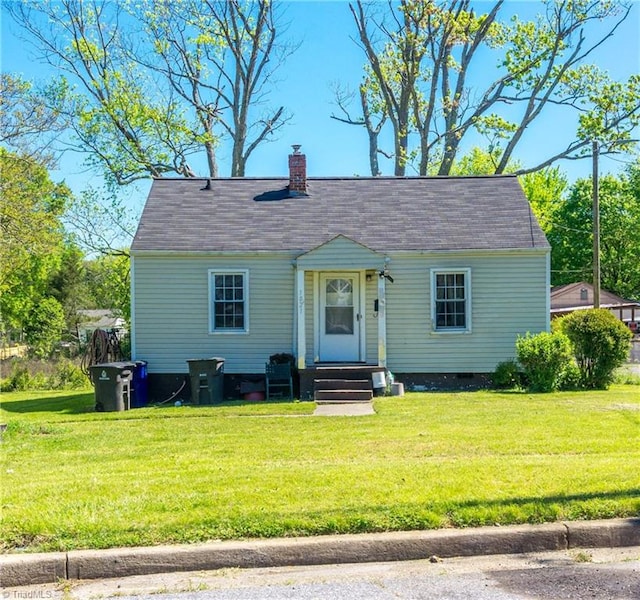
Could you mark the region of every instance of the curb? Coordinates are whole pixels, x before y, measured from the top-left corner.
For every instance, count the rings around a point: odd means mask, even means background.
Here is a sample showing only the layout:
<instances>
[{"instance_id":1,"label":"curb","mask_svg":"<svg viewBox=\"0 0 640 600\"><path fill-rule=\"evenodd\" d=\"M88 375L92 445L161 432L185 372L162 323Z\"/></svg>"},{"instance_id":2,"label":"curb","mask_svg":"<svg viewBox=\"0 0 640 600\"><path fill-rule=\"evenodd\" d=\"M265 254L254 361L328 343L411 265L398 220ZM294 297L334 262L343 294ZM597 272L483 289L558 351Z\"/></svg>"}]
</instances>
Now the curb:
<instances>
[{"instance_id":1,"label":"curb","mask_svg":"<svg viewBox=\"0 0 640 600\"><path fill-rule=\"evenodd\" d=\"M640 518L594 521L564 522L543 524L451 530L416 531L373 534L355 534L245 541L223 541L203 544L77 551L35 554L12 554L0 556L0 583L3 588L56 582L60 579L99 579L182 571L214 570L225 568L245 568L417 560L435 556L444 558L566 550L580 548L640 546Z\"/></svg>"}]
</instances>

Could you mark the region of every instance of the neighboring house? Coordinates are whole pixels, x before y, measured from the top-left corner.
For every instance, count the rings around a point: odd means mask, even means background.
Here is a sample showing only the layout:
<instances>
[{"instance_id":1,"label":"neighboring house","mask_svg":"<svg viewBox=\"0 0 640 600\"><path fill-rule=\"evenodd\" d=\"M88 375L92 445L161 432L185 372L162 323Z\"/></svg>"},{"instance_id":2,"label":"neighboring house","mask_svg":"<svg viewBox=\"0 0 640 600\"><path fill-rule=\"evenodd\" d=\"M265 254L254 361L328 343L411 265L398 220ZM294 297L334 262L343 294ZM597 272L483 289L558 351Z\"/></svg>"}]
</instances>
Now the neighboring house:
<instances>
[{"instance_id":1,"label":"neighboring house","mask_svg":"<svg viewBox=\"0 0 640 600\"><path fill-rule=\"evenodd\" d=\"M84 309L78 311L79 322L77 327L78 333L78 339L82 344L89 341L94 331L98 329L116 333L117 337L120 339L128 333L128 329L124 318L114 315L112 311L108 309Z\"/></svg>"},{"instance_id":2,"label":"neighboring house","mask_svg":"<svg viewBox=\"0 0 640 600\"><path fill-rule=\"evenodd\" d=\"M594 308L594 287L585 281L553 287L550 294L551 318L555 318L579 310ZM629 325L634 332L638 329L637 323L640 323L640 303L625 299L605 290L600 290L600 308L605 308L609 310L619 319Z\"/></svg>"},{"instance_id":3,"label":"neighboring house","mask_svg":"<svg viewBox=\"0 0 640 600\"><path fill-rule=\"evenodd\" d=\"M306 177L306 158L296 150L289 156L290 178L154 179L132 247L132 358L148 360L150 393L174 390L187 371L187 359L217 356L225 358L225 377L262 373L271 353L292 352L302 375L320 365L364 364L389 369L399 381L413 383L444 375L454 378L490 373L499 362L512 358L517 335L549 329L550 249L515 176L457 177ZM308 385L302 384L301 396L310 396Z\"/></svg>"}]
</instances>

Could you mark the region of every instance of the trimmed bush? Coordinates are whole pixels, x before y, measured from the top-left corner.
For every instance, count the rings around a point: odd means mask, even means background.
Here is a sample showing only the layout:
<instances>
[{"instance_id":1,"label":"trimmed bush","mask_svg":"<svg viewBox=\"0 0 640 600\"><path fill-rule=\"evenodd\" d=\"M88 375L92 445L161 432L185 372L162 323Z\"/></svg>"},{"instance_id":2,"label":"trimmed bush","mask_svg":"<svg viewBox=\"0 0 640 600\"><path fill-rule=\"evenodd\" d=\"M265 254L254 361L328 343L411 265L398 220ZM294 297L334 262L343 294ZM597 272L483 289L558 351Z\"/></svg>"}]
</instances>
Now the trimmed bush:
<instances>
[{"instance_id":1,"label":"trimmed bush","mask_svg":"<svg viewBox=\"0 0 640 600\"><path fill-rule=\"evenodd\" d=\"M516 349L518 362L522 366L530 391L539 392L548 392L560 389L563 373L569 369L572 362L571 344L567 336L559 332L549 333L545 331L535 335L528 333L524 337L519 336L516 342Z\"/></svg>"},{"instance_id":2,"label":"trimmed bush","mask_svg":"<svg viewBox=\"0 0 640 600\"><path fill-rule=\"evenodd\" d=\"M522 375L518 363L514 360L509 360L499 363L496 367L491 377L492 386L496 389L511 389L520 387L522 384Z\"/></svg>"},{"instance_id":3,"label":"trimmed bush","mask_svg":"<svg viewBox=\"0 0 640 600\"><path fill-rule=\"evenodd\" d=\"M628 357L632 333L626 326L609 311L605 309L590 309L573 312L560 320L560 328L569 339L573 347L573 351L580 373L580 382L583 387L591 389L607 389L614 377L614 371L626 361Z\"/></svg>"},{"instance_id":4,"label":"trimmed bush","mask_svg":"<svg viewBox=\"0 0 640 600\"><path fill-rule=\"evenodd\" d=\"M575 391L581 389L581 373L574 359L567 366L567 368L560 374L558 382L558 389L562 391Z\"/></svg>"}]
</instances>

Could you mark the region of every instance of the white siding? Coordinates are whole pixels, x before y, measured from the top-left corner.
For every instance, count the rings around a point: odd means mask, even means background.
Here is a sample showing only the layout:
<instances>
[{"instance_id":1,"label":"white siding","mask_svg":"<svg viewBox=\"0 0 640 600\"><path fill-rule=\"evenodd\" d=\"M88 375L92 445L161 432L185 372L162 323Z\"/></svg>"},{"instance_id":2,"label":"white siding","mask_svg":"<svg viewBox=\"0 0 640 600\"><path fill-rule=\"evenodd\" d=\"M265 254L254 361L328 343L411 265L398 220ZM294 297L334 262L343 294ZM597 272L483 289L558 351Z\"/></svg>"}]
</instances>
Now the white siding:
<instances>
[{"instance_id":1,"label":"white siding","mask_svg":"<svg viewBox=\"0 0 640 600\"><path fill-rule=\"evenodd\" d=\"M135 357L149 361L150 373L180 373L188 371L186 359L220 356L225 358L225 371L231 373L262 372L270 354L293 351L294 270L292 266L292 256L270 257L243 256L221 257L150 256L136 255L135 260L135 282L134 289ZM249 332L209 334L208 273L210 269L247 269L249 274Z\"/></svg>"},{"instance_id":2,"label":"white siding","mask_svg":"<svg viewBox=\"0 0 640 600\"><path fill-rule=\"evenodd\" d=\"M513 358L515 341L518 334L545 331L548 326L546 310L548 296L546 255L542 253L513 253L393 256L389 267L395 283L387 285L387 333L388 367L394 373L442 373L491 372L498 362ZM434 268L471 268L471 294L472 330L468 333L435 333L431 324L430 270Z\"/></svg>"}]
</instances>

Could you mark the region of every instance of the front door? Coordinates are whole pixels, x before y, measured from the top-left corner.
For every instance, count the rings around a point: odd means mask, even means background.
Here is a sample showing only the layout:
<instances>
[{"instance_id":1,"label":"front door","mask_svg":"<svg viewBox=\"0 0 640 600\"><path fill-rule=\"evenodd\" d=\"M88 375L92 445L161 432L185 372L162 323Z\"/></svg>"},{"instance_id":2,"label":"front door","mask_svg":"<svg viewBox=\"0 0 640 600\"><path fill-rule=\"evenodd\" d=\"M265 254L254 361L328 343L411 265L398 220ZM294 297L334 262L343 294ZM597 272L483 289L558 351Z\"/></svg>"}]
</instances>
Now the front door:
<instances>
[{"instance_id":1,"label":"front door","mask_svg":"<svg viewBox=\"0 0 640 600\"><path fill-rule=\"evenodd\" d=\"M359 312L360 303L359 274L355 273L328 273L320 275L320 306L319 357L321 362L356 362L361 360L360 351L361 316Z\"/></svg>"}]
</instances>

